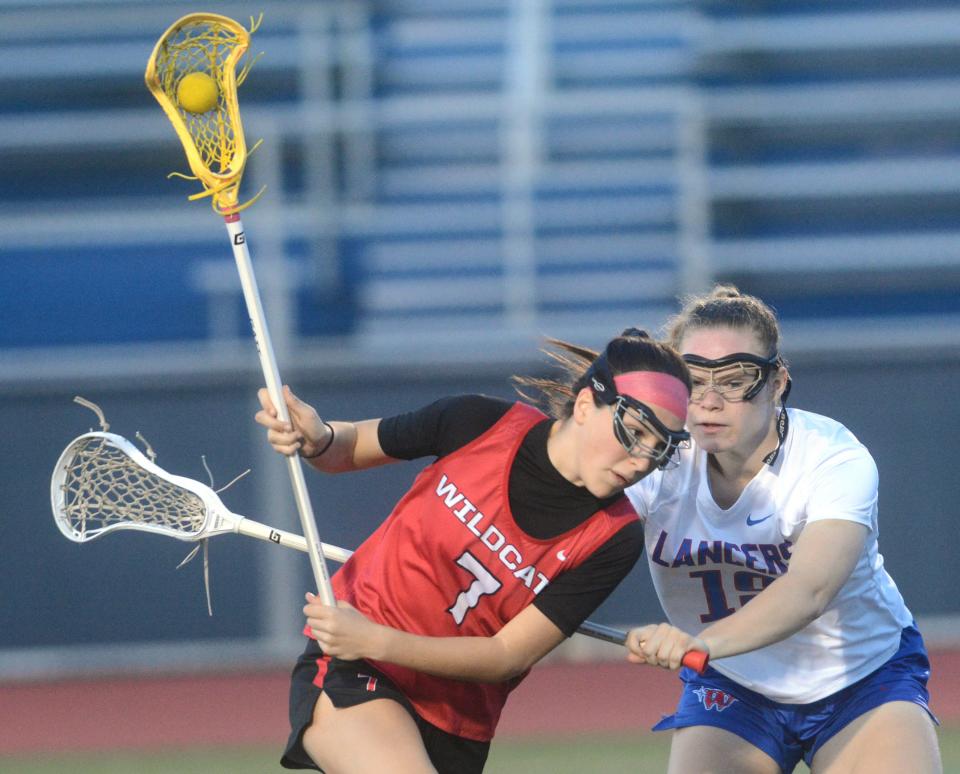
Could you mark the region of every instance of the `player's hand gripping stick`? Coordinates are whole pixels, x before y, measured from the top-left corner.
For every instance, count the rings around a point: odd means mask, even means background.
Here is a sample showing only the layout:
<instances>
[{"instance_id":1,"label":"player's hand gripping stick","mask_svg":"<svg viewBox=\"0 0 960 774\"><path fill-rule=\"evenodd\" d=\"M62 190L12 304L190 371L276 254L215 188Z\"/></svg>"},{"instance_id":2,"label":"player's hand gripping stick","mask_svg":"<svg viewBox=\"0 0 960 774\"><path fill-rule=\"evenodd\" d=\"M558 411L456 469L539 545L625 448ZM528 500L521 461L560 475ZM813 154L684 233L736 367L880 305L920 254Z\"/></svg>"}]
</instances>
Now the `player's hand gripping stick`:
<instances>
[{"instance_id":1,"label":"player's hand gripping stick","mask_svg":"<svg viewBox=\"0 0 960 774\"><path fill-rule=\"evenodd\" d=\"M579 628L577 632L585 635L612 643L625 646L627 638L627 632L611 627L589 621L585 621ZM683 665L694 670L699 674L703 674L708 666L709 655L701 651L691 650L684 655L682 661Z\"/></svg>"}]
</instances>

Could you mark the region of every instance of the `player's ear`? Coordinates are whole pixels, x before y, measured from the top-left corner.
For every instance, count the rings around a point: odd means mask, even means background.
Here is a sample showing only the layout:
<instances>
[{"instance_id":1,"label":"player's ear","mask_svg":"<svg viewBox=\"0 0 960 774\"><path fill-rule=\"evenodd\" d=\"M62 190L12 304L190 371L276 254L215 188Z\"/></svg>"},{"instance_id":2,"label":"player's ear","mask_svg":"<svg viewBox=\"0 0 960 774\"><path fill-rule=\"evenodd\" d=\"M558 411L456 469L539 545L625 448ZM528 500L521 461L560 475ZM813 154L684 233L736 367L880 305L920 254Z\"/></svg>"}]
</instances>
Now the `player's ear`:
<instances>
[{"instance_id":1,"label":"player's ear","mask_svg":"<svg viewBox=\"0 0 960 774\"><path fill-rule=\"evenodd\" d=\"M594 397L592 390L588 387L583 387L575 398L572 415L574 420L577 424L583 424L589 416L591 411L595 409Z\"/></svg>"},{"instance_id":2,"label":"player's ear","mask_svg":"<svg viewBox=\"0 0 960 774\"><path fill-rule=\"evenodd\" d=\"M775 370L771 376L771 380L773 387L772 396L775 404L779 404L790 377L789 373L786 366L781 366Z\"/></svg>"}]
</instances>

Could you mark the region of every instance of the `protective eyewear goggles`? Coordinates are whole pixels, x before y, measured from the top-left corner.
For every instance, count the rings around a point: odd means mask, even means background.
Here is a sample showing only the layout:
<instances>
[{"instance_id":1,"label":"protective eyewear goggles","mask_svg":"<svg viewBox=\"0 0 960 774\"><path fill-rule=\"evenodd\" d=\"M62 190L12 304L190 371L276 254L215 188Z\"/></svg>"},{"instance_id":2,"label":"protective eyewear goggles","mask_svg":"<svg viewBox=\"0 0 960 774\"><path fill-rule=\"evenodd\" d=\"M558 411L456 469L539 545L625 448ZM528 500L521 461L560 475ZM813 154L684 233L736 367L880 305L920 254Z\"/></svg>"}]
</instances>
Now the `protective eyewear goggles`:
<instances>
[{"instance_id":1,"label":"protective eyewear goggles","mask_svg":"<svg viewBox=\"0 0 960 774\"><path fill-rule=\"evenodd\" d=\"M769 358L764 358L748 353L735 353L723 358L712 360L693 355L684 355L683 358L689 367L692 381L691 402L698 403L702 401L708 391L712 389L729 402L749 401L762 390L772 372L781 366L780 355L776 354Z\"/></svg>"},{"instance_id":2,"label":"protective eyewear goggles","mask_svg":"<svg viewBox=\"0 0 960 774\"><path fill-rule=\"evenodd\" d=\"M686 430L677 431L670 429L659 420L653 410L640 401L630 396L618 393L605 355L601 355L593 364L588 374L593 392L602 403L613 408L614 416L614 435L631 457L652 460L658 469L669 469L679 465L678 450L690 446L690 435ZM645 442L642 438L652 436L657 439L654 447ZM634 422L633 427L626 422L628 418Z\"/></svg>"}]
</instances>

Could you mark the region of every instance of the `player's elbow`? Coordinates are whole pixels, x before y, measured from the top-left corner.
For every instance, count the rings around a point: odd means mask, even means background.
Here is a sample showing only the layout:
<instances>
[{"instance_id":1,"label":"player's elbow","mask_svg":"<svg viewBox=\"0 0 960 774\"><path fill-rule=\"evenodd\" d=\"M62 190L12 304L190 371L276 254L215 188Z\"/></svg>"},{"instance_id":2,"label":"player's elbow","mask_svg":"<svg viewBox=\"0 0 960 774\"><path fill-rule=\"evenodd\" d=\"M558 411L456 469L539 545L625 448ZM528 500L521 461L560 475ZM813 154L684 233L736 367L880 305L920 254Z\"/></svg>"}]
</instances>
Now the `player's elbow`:
<instances>
[{"instance_id":1,"label":"player's elbow","mask_svg":"<svg viewBox=\"0 0 960 774\"><path fill-rule=\"evenodd\" d=\"M835 598L837 591L831 584L817 582L806 585L798 590L797 599L794 608L804 626L811 623L825 613Z\"/></svg>"},{"instance_id":2,"label":"player's elbow","mask_svg":"<svg viewBox=\"0 0 960 774\"><path fill-rule=\"evenodd\" d=\"M509 681L525 673L529 667L510 658L499 659L488 665L482 680L484 682L496 683Z\"/></svg>"},{"instance_id":3,"label":"player's elbow","mask_svg":"<svg viewBox=\"0 0 960 774\"><path fill-rule=\"evenodd\" d=\"M523 660L523 662L510 663L500 670L500 675L497 681L502 682L514 679L523 675L534 665Z\"/></svg>"},{"instance_id":4,"label":"player's elbow","mask_svg":"<svg viewBox=\"0 0 960 774\"><path fill-rule=\"evenodd\" d=\"M532 667L535 660L514 648L510 648L506 643L499 643L493 638L496 649L496 656L489 662L487 682L504 682L514 679L523 675Z\"/></svg>"},{"instance_id":5,"label":"player's elbow","mask_svg":"<svg viewBox=\"0 0 960 774\"><path fill-rule=\"evenodd\" d=\"M527 668L510 668L508 669L499 669L491 673L489 677L482 682L497 683L507 682L522 676L527 672Z\"/></svg>"},{"instance_id":6,"label":"player's elbow","mask_svg":"<svg viewBox=\"0 0 960 774\"><path fill-rule=\"evenodd\" d=\"M505 682L513 679L523 674L526 670L517 668L511 665L507 665L491 663L489 664L478 665L473 669L459 674L457 678L468 682L487 683L491 684Z\"/></svg>"},{"instance_id":7,"label":"player's elbow","mask_svg":"<svg viewBox=\"0 0 960 774\"><path fill-rule=\"evenodd\" d=\"M811 621L819 617L825 613L832 603L837 593L837 589L823 587L816 590L811 601L812 608Z\"/></svg>"}]
</instances>

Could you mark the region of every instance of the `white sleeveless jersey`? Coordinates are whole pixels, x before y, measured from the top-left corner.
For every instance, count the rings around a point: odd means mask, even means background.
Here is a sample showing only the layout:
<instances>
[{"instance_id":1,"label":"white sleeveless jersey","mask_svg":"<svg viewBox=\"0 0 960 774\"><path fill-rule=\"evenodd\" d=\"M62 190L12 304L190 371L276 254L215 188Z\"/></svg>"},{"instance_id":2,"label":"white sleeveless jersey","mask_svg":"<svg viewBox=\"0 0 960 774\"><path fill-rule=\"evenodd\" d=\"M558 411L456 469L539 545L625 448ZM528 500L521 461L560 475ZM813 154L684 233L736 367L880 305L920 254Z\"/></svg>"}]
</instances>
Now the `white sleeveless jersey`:
<instances>
[{"instance_id":1,"label":"white sleeveless jersey","mask_svg":"<svg viewBox=\"0 0 960 774\"><path fill-rule=\"evenodd\" d=\"M878 551L877 493L879 477L871 455L849 430L830 418L789 408L789 432L776 462L760 471L729 510L716 505L708 483L706 454L695 445L682 452L679 468L654 473L628 489L627 494L645 523L646 550L652 579L670 623L695 635L713 622L733 613L789 568L792 547L806 524L825 519L854 520L870 529L865 548L852 574L825 612L812 623L785 640L748 653L711 662L717 671L746 687L781 703L810 703L844 688L883 665L898 649L901 629L913 620Z\"/></svg>"}]
</instances>

